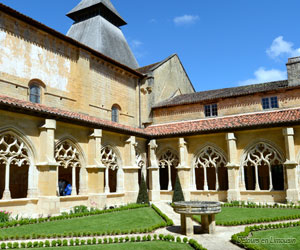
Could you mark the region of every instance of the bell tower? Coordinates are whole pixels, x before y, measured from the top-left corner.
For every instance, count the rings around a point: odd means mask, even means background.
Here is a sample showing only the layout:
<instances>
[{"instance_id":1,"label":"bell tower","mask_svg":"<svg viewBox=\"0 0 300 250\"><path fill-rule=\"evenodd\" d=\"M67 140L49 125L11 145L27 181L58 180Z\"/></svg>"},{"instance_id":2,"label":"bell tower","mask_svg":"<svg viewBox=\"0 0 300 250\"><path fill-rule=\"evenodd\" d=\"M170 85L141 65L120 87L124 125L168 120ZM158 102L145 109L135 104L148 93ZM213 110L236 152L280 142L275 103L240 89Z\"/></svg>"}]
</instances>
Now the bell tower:
<instances>
[{"instance_id":1,"label":"bell tower","mask_svg":"<svg viewBox=\"0 0 300 250\"><path fill-rule=\"evenodd\" d=\"M112 4L110 0L83 0L66 15L75 21L67 33L68 36L89 47L127 66L135 69L139 67L136 59L132 52L120 27L127 24Z\"/></svg>"}]
</instances>

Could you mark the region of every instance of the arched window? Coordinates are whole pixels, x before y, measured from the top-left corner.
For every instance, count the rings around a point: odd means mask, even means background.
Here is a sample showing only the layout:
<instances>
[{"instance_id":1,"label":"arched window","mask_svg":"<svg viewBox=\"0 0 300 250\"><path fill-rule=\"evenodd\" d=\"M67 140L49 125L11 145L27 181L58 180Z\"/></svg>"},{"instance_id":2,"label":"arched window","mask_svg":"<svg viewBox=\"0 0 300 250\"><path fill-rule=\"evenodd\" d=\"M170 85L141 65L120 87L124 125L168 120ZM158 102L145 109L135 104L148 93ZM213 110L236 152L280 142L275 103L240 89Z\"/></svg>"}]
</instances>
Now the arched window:
<instances>
[{"instance_id":1,"label":"arched window","mask_svg":"<svg viewBox=\"0 0 300 250\"><path fill-rule=\"evenodd\" d=\"M35 103L41 103L41 88L38 84L34 83L30 85L29 90L30 91L29 96L30 102Z\"/></svg>"},{"instance_id":2,"label":"arched window","mask_svg":"<svg viewBox=\"0 0 300 250\"><path fill-rule=\"evenodd\" d=\"M14 135L9 133L0 134L0 193L0 198L10 200L8 199L26 198L29 194L28 195L29 187L29 170L32 166L31 162L29 158L29 150L25 144L21 139Z\"/></svg>"},{"instance_id":3,"label":"arched window","mask_svg":"<svg viewBox=\"0 0 300 250\"><path fill-rule=\"evenodd\" d=\"M243 189L250 190L284 190L284 174L283 163L284 161L282 157L274 147L267 143L263 142L260 142L249 148L243 157L241 173L242 175Z\"/></svg>"},{"instance_id":4,"label":"arched window","mask_svg":"<svg viewBox=\"0 0 300 250\"><path fill-rule=\"evenodd\" d=\"M56 146L55 151L55 158L57 162L60 166L58 171L59 173L59 183L58 181L59 189L59 196L70 195L76 195L79 193L80 173L81 168L80 155L78 151L74 145L68 141L65 141ZM65 190L68 185L71 185L70 189L71 189L69 193L65 192Z\"/></svg>"},{"instance_id":5,"label":"arched window","mask_svg":"<svg viewBox=\"0 0 300 250\"><path fill-rule=\"evenodd\" d=\"M224 155L219 150L212 146L207 146L198 153L194 162L194 182L197 190L228 190L228 176L226 167L227 161Z\"/></svg>"},{"instance_id":6,"label":"arched window","mask_svg":"<svg viewBox=\"0 0 300 250\"><path fill-rule=\"evenodd\" d=\"M111 120L114 122L119 122L119 118L120 112L121 109L119 105L115 104L112 106L112 111L111 109L112 115Z\"/></svg>"},{"instance_id":7,"label":"arched window","mask_svg":"<svg viewBox=\"0 0 300 250\"><path fill-rule=\"evenodd\" d=\"M105 172L105 193L116 192L117 192L117 176L119 169L118 159L117 155L114 150L111 146L107 146L102 148L101 153L101 159L104 166L106 167Z\"/></svg>"},{"instance_id":8,"label":"arched window","mask_svg":"<svg viewBox=\"0 0 300 250\"><path fill-rule=\"evenodd\" d=\"M177 167L179 163L179 159L177 155L170 150L168 150L162 154L159 158L160 178L160 186L161 190L170 190L168 191L174 190L177 172Z\"/></svg>"}]
</instances>

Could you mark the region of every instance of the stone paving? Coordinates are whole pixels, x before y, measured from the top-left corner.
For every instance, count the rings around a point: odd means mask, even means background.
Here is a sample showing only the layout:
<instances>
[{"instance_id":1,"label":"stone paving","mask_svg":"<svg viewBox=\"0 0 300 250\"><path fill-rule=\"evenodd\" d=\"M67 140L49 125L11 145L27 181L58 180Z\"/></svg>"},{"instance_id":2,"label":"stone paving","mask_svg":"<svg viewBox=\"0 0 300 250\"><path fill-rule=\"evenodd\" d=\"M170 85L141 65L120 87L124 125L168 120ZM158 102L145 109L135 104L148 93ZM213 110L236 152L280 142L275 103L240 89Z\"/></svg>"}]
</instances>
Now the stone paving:
<instances>
[{"instance_id":1,"label":"stone paving","mask_svg":"<svg viewBox=\"0 0 300 250\"><path fill-rule=\"evenodd\" d=\"M201 228L195 221L194 223L194 227L196 234L192 238L198 241L201 245L209 250L227 250L242 249L237 246L231 243L230 240L232 235L240 232L244 230L245 226L243 226L229 227L231 228L218 226L217 225L215 234L197 234L197 230L199 232ZM166 203L162 202L154 203L155 207L156 206L171 219L172 219L175 225L176 226L156 230L157 235L161 233L164 234L169 234L171 233L177 236L182 236L180 233L180 215L174 212L172 207Z\"/></svg>"}]
</instances>

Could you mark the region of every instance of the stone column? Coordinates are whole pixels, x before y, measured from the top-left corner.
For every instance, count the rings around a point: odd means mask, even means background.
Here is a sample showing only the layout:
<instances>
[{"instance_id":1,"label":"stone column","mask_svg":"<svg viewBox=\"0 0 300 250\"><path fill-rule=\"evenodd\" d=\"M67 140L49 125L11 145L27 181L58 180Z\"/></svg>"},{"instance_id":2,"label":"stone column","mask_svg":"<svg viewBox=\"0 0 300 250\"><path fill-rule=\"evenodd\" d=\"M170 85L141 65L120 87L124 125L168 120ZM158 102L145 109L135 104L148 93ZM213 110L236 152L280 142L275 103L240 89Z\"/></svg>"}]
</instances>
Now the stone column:
<instances>
[{"instance_id":1,"label":"stone column","mask_svg":"<svg viewBox=\"0 0 300 250\"><path fill-rule=\"evenodd\" d=\"M296 161L295 153L294 136L294 132L293 128L284 128L283 130L283 134L285 139L286 157L286 162L283 164L286 170L287 171L283 171L286 173L287 183L286 198L287 202L291 202L296 203L300 200L299 193L298 182L297 171L297 167L298 163Z\"/></svg>"},{"instance_id":2,"label":"stone column","mask_svg":"<svg viewBox=\"0 0 300 250\"><path fill-rule=\"evenodd\" d=\"M93 133L89 136L88 151L88 162L87 171L88 175L87 179L89 179L89 175L93 177L91 181L92 182L88 181L88 193L109 192L109 188L104 189L104 186L105 172L108 171L102 163L101 159L102 137L102 130L100 129L94 129ZM108 182L106 182L106 186L108 187Z\"/></svg>"},{"instance_id":3,"label":"stone column","mask_svg":"<svg viewBox=\"0 0 300 250\"><path fill-rule=\"evenodd\" d=\"M6 163L5 172L5 188L4 190L2 199L5 200L10 200L11 198L11 193L9 188L10 184L10 162L8 162Z\"/></svg>"},{"instance_id":4,"label":"stone column","mask_svg":"<svg viewBox=\"0 0 300 250\"><path fill-rule=\"evenodd\" d=\"M191 167L187 165L188 157L187 144L184 138L179 138L178 142L179 154L179 164L177 168L178 174L185 200L187 201L190 200L191 174Z\"/></svg>"},{"instance_id":5,"label":"stone column","mask_svg":"<svg viewBox=\"0 0 300 250\"><path fill-rule=\"evenodd\" d=\"M76 167L72 167L72 191L71 196L75 196L77 195L76 182Z\"/></svg>"},{"instance_id":6,"label":"stone column","mask_svg":"<svg viewBox=\"0 0 300 250\"><path fill-rule=\"evenodd\" d=\"M59 166L55 159L55 139L56 121L54 120L46 119L44 125L40 129L40 161L37 165L40 172L39 175L39 191L41 196L58 196L58 168Z\"/></svg>"},{"instance_id":7,"label":"stone column","mask_svg":"<svg viewBox=\"0 0 300 250\"><path fill-rule=\"evenodd\" d=\"M44 125L40 127L40 147L39 149L40 161L37 165L39 172L38 184L40 197L38 203L38 209L44 214L56 214L60 213L60 202L58 186L58 169L59 165L55 159L55 139L56 121L51 119L46 119Z\"/></svg>"},{"instance_id":8,"label":"stone column","mask_svg":"<svg viewBox=\"0 0 300 250\"><path fill-rule=\"evenodd\" d=\"M126 195L126 200L131 203L136 201L138 195L139 187L138 173L139 169L136 162L136 149L137 145L136 138L135 136L131 136L126 140L125 145L125 156L127 157L124 157L125 166L123 166L124 176L124 184Z\"/></svg>"},{"instance_id":9,"label":"stone column","mask_svg":"<svg viewBox=\"0 0 300 250\"><path fill-rule=\"evenodd\" d=\"M152 202L155 201L159 201L160 199L160 187L159 172L159 168L156 155L156 151L157 147L156 140L151 140L149 144L148 143L149 149L149 189L150 187L149 194L149 198Z\"/></svg>"},{"instance_id":10,"label":"stone column","mask_svg":"<svg viewBox=\"0 0 300 250\"><path fill-rule=\"evenodd\" d=\"M230 203L230 201L235 201L240 200L239 181L239 173L240 167L238 163L237 155L237 151L236 140L234 133L227 133L226 136L227 145L228 157L228 162L226 166L227 167L228 175L228 184L227 199Z\"/></svg>"}]
</instances>

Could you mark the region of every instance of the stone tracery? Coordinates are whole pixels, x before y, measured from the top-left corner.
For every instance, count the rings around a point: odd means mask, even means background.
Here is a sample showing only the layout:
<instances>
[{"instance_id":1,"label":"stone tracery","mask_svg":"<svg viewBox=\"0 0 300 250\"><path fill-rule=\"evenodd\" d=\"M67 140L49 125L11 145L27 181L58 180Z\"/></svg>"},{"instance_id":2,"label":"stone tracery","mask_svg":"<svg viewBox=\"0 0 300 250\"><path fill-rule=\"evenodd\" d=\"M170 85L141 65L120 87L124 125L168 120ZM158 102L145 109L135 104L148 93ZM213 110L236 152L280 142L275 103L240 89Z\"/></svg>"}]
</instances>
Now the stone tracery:
<instances>
[{"instance_id":1,"label":"stone tracery","mask_svg":"<svg viewBox=\"0 0 300 250\"><path fill-rule=\"evenodd\" d=\"M203 190L209 190L209 186L208 184L209 180L208 175L208 169L214 168L215 174L216 175L212 177L215 178L215 185L211 186L215 186L215 190L219 190L219 170L220 168L224 168L226 165L227 161L224 155L219 150L212 146L208 145L209 146L204 147L197 155L194 161L194 187L196 184L196 179L199 178L199 174L195 174L198 168L202 168L203 170ZM226 170L226 174L227 176L227 172Z\"/></svg>"},{"instance_id":2,"label":"stone tracery","mask_svg":"<svg viewBox=\"0 0 300 250\"><path fill-rule=\"evenodd\" d=\"M281 178L283 181L283 174L282 165L284 161L282 157L274 147L269 144L265 142L259 142L254 145L247 150L243 157L242 166L241 164L242 185L243 189L252 189L259 190L263 189L268 190L273 190L273 180L272 176L274 171L271 170L278 169L282 174ZM279 167L282 169L277 168Z\"/></svg>"},{"instance_id":3,"label":"stone tracery","mask_svg":"<svg viewBox=\"0 0 300 250\"><path fill-rule=\"evenodd\" d=\"M101 150L101 159L102 163L105 167L105 193L116 192L117 190L117 175L119 171L118 157L115 151L110 145L103 147Z\"/></svg>"},{"instance_id":4,"label":"stone tracery","mask_svg":"<svg viewBox=\"0 0 300 250\"><path fill-rule=\"evenodd\" d=\"M32 183L28 183L28 174L29 168L32 165L30 160L29 153L29 149L21 139L15 135L10 133L4 133L0 135L0 165L5 165L5 179L3 187L4 188L3 199L20 198L25 198L27 195L27 191L29 184L32 185ZM10 190L10 184L14 184L17 180L19 183L18 187L14 185L13 190ZM13 176L9 175L12 170L13 167L14 174ZM20 175L22 176L22 180L19 179Z\"/></svg>"},{"instance_id":5,"label":"stone tracery","mask_svg":"<svg viewBox=\"0 0 300 250\"><path fill-rule=\"evenodd\" d=\"M57 145L55 148L55 159L61 168L59 170L59 180L63 180L67 181L72 184L72 194L70 195L77 195L77 194L79 190L80 168L81 167L80 154L74 144L68 140L65 140Z\"/></svg>"},{"instance_id":6,"label":"stone tracery","mask_svg":"<svg viewBox=\"0 0 300 250\"><path fill-rule=\"evenodd\" d=\"M179 157L169 149L163 153L159 158L160 177L161 189L163 189L172 190L172 186L174 187L177 173L176 169L179 164ZM166 184L166 185L164 173L165 175L167 171L168 177L167 187Z\"/></svg>"}]
</instances>

